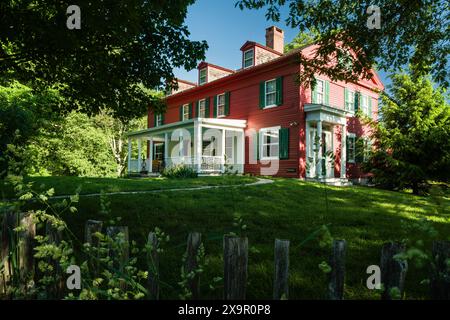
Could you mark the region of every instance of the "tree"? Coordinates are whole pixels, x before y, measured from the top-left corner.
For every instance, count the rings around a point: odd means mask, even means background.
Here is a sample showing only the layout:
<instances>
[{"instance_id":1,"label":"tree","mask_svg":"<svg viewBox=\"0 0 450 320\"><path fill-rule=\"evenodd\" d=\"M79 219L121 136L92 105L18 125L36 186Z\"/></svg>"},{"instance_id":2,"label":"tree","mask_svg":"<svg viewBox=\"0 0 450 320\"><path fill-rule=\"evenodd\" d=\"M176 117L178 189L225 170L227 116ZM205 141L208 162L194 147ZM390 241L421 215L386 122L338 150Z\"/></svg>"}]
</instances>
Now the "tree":
<instances>
[{"instance_id":1,"label":"tree","mask_svg":"<svg viewBox=\"0 0 450 320\"><path fill-rule=\"evenodd\" d=\"M379 123L369 122L373 128L373 139L377 142L375 148L364 165L364 169L374 174L374 181L386 187L397 189L412 188L415 194L419 193L422 186L430 180L434 180L448 182L450 178L450 106L446 100L445 91L438 87L435 88L429 77L413 78L409 75L403 73L392 76L392 96L382 95L381 100L381 119Z\"/></svg>"},{"instance_id":2,"label":"tree","mask_svg":"<svg viewBox=\"0 0 450 320\"><path fill-rule=\"evenodd\" d=\"M376 2L381 15L380 28L372 28L371 22L376 16L377 8L372 7L373 1L365 0L358 1L350 0L290 0L239 0L235 3L241 10L266 8L266 19L280 21L282 7L288 6L288 17L285 24L293 28L298 28L300 32L316 29L321 36L315 39L319 47L312 59L299 59L303 68L299 81L312 81L317 70L335 80L356 80L360 77L371 78L370 70L375 64L379 70L397 71L409 64L417 65L416 71L418 76L431 73L435 81L447 88L449 84L450 24L450 2L446 0L435 0L431 1L417 0L400 1L380 0ZM329 61L337 61L336 65L330 66ZM348 68L349 58L353 68Z\"/></svg>"},{"instance_id":3,"label":"tree","mask_svg":"<svg viewBox=\"0 0 450 320\"><path fill-rule=\"evenodd\" d=\"M66 12L71 2L63 1L47 1L43 4L27 0L1 1L0 6L0 77L8 79L16 79L23 83L29 83L34 88L55 86L65 98L65 107L67 111L80 109L89 114L96 114L103 108L111 108L115 117L128 118L142 115L147 110L149 99L148 92L143 88L157 88L173 82L173 67L183 67L189 70L195 68L199 60L204 58L207 43L188 40L189 32L184 23L188 7L194 0L149 1L145 0L119 0L103 1L79 0L75 2L80 9L80 29L69 29L66 24L68 19L76 18Z\"/></svg>"},{"instance_id":4,"label":"tree","mask_svg":"<svg viewBox=\"0 0 450 320\"><path fill-rule=\"evenodd\" d=\"M308 45L313 44L319 37L317 30L313 29L312 31L304 32L299 32L297 36L289 43L285 45L284 50L285 53L288 53L298 48Z\"/></svg>"},{"instance_id":5,"label":"tree","mask_svg":"<svg viewBox=\"0 0 450 320\"><path fill-rule=\"evenodd\" d=\"M147 118L146 116L129 120L123 120L118 118L114 118L111 111L107 109L103 109L94 119L95 125L101 128L107 139L112 155L117 167L116 172L118 177L122 176L125 170L127 161L128 154L127 141L125 137L125 132L147 128Z\"/></svg>"}]
</instances>

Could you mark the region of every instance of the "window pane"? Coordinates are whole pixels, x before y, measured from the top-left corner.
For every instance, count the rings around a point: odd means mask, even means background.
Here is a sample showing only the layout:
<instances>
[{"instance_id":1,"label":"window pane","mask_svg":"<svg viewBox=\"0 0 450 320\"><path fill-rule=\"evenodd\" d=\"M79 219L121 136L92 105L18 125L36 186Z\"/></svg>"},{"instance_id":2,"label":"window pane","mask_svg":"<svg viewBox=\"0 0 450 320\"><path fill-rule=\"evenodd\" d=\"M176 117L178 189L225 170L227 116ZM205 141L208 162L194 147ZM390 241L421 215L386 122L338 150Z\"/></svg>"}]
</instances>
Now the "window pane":
<instances>
[{"instance_id":1,"label":"window pane","mask_svg":"<svg viewBox=\"0 0 450 320\"><path fill-rule=\"evenodd\" d=\"M218 106L217 115L219 116L223 116L224 114L224 107L225 106L222 105Z\"/></svg>"},{"instance_id":2,"label":"window pane","mask_svg":"<svg viewBox=\"0 0 450 320\"><path fill-rule=\"evenodd\" d=\"M249 50L245 52L244 55L244 59L252 59L253 57L253 50Z\"/></svg>"},{"instance_id":3,"label":"window pane","mask_svg":"<svg viewBox=\"0 0 450 320\"><path fill-rule=\"evenodd\" d=\"M225 95L219 95L218 98L218 105L224 105L225 103Z\"/></svg>"},{"instance_id":4,"label":"window pane","mask_svg":"<svg viewBox=\"0 0 450 320\"><path fill-rule=\"evenodd\" d=\"M266 95L266 106L276 105L274 104L276 104L276 95L275 93L271 93Z\"/></svg>"},{"instance_id":5,"label":"window pane","mask_svg":"<svg viewBox=\"0 0 450 320\"><path fill-rule=\"evenodd\" d=\"M270 81L266 82L266 93L271 93L276 91L276 84L275 80Z\"/></svg>"},{"instance_id":6,"label":"window pane","mask_svg":"<svg viewBox=\"0 0 450 320\"><path fill-rule=\"evenodd\" d=\"M323 81L319 80L317 82L317 90L315 90L319 93L323 93Z\"/></svg>"}]
</instances>

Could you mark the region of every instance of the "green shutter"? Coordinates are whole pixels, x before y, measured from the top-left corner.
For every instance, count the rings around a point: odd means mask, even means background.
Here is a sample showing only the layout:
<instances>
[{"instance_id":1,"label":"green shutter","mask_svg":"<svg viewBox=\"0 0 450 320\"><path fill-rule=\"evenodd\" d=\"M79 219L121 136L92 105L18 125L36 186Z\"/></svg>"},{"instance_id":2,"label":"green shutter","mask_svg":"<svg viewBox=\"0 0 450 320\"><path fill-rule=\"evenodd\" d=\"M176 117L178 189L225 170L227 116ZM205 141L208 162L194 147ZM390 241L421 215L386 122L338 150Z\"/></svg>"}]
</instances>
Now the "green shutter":
<instances>
[{"instance_id":1,"label":"green shutter","mask_svg":"<svg viewBox=\"0 0 450 320\"><path fill-rule=\"evenodd\" d=\"M230 107L230 92L226 92L225 95L225 116L228 116L229 115Z\"/></svg>"},{"instance_id":2,"label":"green shutter","mask_svg":"<svg viewBox=\"0 0 450 320\"><path fill-rule=\"evenodd\" d=\"M264 109L265 107L265 81L261 81L263 82L260 82L260 88L259 107L260 109Z\"/></svg>"},{"instance_id":3,"label":"green shutter","mask_svg":"<svg viewBox=\"0 0 450 320\"><path fill-rule=\"evenodd\" d=\"M217 116L217 95L213 97L214 101L213 102L213 117L216 118Z\"/></svg>"},{"instance_id":4,"label":"green shutter","mask_svg":"<svg viewBox=\"0 0 450 320\"><path fill-rule=\"evenodd\" d=\"M276 102L277 106L279 106L283 104L283 77L281 76L276 79Z\"/></svg>"},{"instance_id":5,"label":"green shutter","mask_svg":"<svg viewBox=\"0 0 450 320\"><path fill-rule=\"evenodd\" d=\"M348 89L346 88L344 88L344 109L347 110L348 98Z\"/></svg>"},{"instance_id":6,"label":"green shutter","mask_svg":"<svg viewBox=\"0 0 450 320\"><path fill-rule=\"evenodd\" d=\"M210 118L210 97L206 97L208 98L205 98L205 116L206 118Z\"/></svg>"},{"instance_id":7,"label":"green shutter","mask_svg":"<svg viewBox=\"0 0 450 320\"><path fill-rule=\"evenodd\" d=\"M325 88L325 95L324 99L325 105L329 105L329 94L330 92L329 81L324 81L325 86L324 90Z\"/></svg>"},{"instance_id":8,"label":"green shutter","mask_svg":"<svg viewBox=\"0 0 450 320\"><path fill-rule=\"evenodd\" d=\"M183 121L183 106L180 106L179 109L179 120L182 121Z\"/></svg>"},{"instance_id":9,"label":"green shutter","mask_svg":"<svg viewBox=\"0 0 450 320\"><path fill-rule=\"evenodd\" d=\"M345 141L346 145L345 149L346 151L346 160L348 163L349 159L349 146L350 142L349 144L350 137L348 135L346 138L346 143Z\"/></svg>"},{"instance_id":10,"label":"green shutter","mask_svg":"<svg viewBox=\"0 0 450 320\"><path fill-rule=\"evenodd\" d=\"M359 109L360 104L361 96L360 92L355 92L354 101L354 112L357 113Z\"/></svg>"},{"instance_id":11,"label":"green shutter","mask_svg":"<svg viewBox=\"0 0 450 320\"><path fill-rule=\"evenodd\" d=\"M368 96L368 115L371 120L372 118L372 97L370 96Z\"/></svg>"},{"instance_id":12,"label":"green shutter","mask_svg":"<svg viewBox=\"0 0 450 320\"><path fill-rule=\"evenodd\" d=\"M164 113L161 113L161 125L165 124L164 123L165 115Z\"/></svg>"},{"instance_id":13,"label":"green shutter","mask_svg":"<svg viewBox=\"0 0 450 320\"><path fill-rule=\"evenodd\" d=\"M279 129L279 159L288 159L289 157L289 128L283 128Z\"/></svg>"},{"instance_id":14,"label":"green shutter","mask_svg":"<svg viewBox=\"0 0 450 320\"><path fill-rule=\"evenodd\" d=\"M190 120L193 116L193 103L190 103L189 106L189 118Z\"/></svg>"},{"instance_id":15,"label":"green shutter","mask_svg":"<svg viewBox=\"0 0 450 320\"><path fill-rule=\"evenodd\" d=\"M253 148L254 146L253 159L255 160L259 160L259 134L260 133L256 132L255 133L253 136Z\"/></svg>"},{"instance_id":16,"label":"green shutter","mask_svg":"<svg viewBox=\"0 0 450 320\"><path fill-rule=\"evenodd\" d=\"M197 101L196 103L195 114L198 119L200 116L200 108L199 110L200 105L200 101Z\"/></svg>"}]
</instances>

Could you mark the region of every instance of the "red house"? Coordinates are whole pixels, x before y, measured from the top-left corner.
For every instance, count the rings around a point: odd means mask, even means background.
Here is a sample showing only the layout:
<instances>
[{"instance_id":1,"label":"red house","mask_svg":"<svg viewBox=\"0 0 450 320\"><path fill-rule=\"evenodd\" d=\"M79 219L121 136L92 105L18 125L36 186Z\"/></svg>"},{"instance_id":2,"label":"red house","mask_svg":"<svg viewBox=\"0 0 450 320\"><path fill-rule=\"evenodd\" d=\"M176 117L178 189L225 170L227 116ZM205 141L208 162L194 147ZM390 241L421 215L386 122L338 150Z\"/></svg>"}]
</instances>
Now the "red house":
<instances>
[{"instance_id":1,"label":"red house","mask_svg":"<svg viewBox=\"0 0 450 320\"><path fill-rule=\"evenodd\" d=\"M168 108L165 114L155 114L149 109L148 129L128 134L129 148L128 172L139 171L143 168L150 172L157 172L164 167L180 164L191 166L200 173L209 173L229 171L262 175L302 178L322 178L332 182L342 183L348 179L361 180L365 176L359 169L360 156L356 151L359 141L366 141L366 148L371 145L366 136L368 131L354 114L360 108L364 114L376 119L378 111L378 95L375 90L384 90L383 84L374 70L372 80L361 80L357 83L334 82L318 73L316 77L318 83L313 89L299 86L295 80L300 70L297 58L300 52L304 55L312 54L317 46L311 45L284 55L284 35L282 30L272 26L266 30L266 45L248 41L242 46L242 69L232 70L209 63L203 62L198 65L198 84L178 79L178 89L171 92L166 98ZM145 154L144 159L131 159L131 139L138 139L139 155Z\"/></svg>"}]
</instances>

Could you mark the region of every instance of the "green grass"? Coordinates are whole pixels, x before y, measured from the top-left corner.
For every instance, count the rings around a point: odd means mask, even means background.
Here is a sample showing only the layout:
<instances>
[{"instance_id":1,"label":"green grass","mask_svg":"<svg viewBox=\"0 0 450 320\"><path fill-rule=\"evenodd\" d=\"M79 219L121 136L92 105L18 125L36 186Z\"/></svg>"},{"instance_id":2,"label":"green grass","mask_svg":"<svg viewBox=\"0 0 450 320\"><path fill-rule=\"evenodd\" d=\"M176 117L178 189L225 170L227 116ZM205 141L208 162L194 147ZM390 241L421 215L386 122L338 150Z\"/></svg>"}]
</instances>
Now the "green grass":
<instances>
[{"instance_id":1,"label":"green grass","mask_svg":"<svg viewBox=\"0 0 450 320\"><path fill-rule=\"evenodd\" d=\"M51 176L47 177L26 177L24 182L32 182L37 189L44 190L51 187L55 189L55 195L71 195L75 193L78 187L81 187L80 194L98 193L102 190L107 193L130 191L137 191L158 190L179 188L224 185L237 185L255 182L257 178L246 176L233 176L217 176L182 179L150 178L136 178L132 179L114 178L66 177ZM0 198L9 199L14 197L14 192L10 186L4 183L0 182Z\"/></svg>"},{"instance_id":2,"label":"green grass","mask_svg":"<svg viewBox=\"0 0 450 320\"><path fill-rule=\"evenodd\" d=\"M246 234L249 239L249 266L247 295L249 299L270 299L272 295L273 267L273 246L275 238L290 239L290 299L320 299L326 297L327 278L317 266L323 261L328 259L330 249L320 247L316 239L300 245L305 238L322 225L328 224L333 238L348 240L345 299L379 299L379 292L368 290L365 285L367 277L366 268L370 265L379 263L381 246L385 241L408 239L414 241L422 239L429 248L431 242L419 231L410 232L404 224L427 216L438 231L440 239L448 239L450 233L449 198L444 198L438 215L436 206L430 198L363 187L327 187L328 206L325 200L325 190L323 185L291 179L276 179L274 184L248 187L155 193L151 194L117 195L109 197L111 204L111 214L104 216L98 214L100 208L99 197L80 197L79 212L66 217L72 230L82 239L85 221L92 218L107 221L112 217L122 217L121 224L129 226L130 238L142 245L146 240L148 232L157 226L170 235L171 240L161 258L161 280L170 285L161 287L161 298L178 298L181 260L188 232L201 231L209 262L202 279L202 297L212 299L222 298L221 287L211 291L208 286L214 276L222 276L223 271L222 248L222 235L236 229L233 225L233 213L240 212L247 226ZM427 299L427 287L419 283L428 276L426 271L411 265L406 282L406 299ZM201 184L209 178L197 181L117 180L117 188L131 190L133 184L147 183L155 187L173 183L186 184ZM96 185L103 187L111 183L109 179L96 179ZM217 183L226 183L221 178L213 179ZM89 184L90 191L100 191ZM53 180L62 184L63 178ZM71 189L66 186L65 194Z\"/></svg>"}]
</instances>

